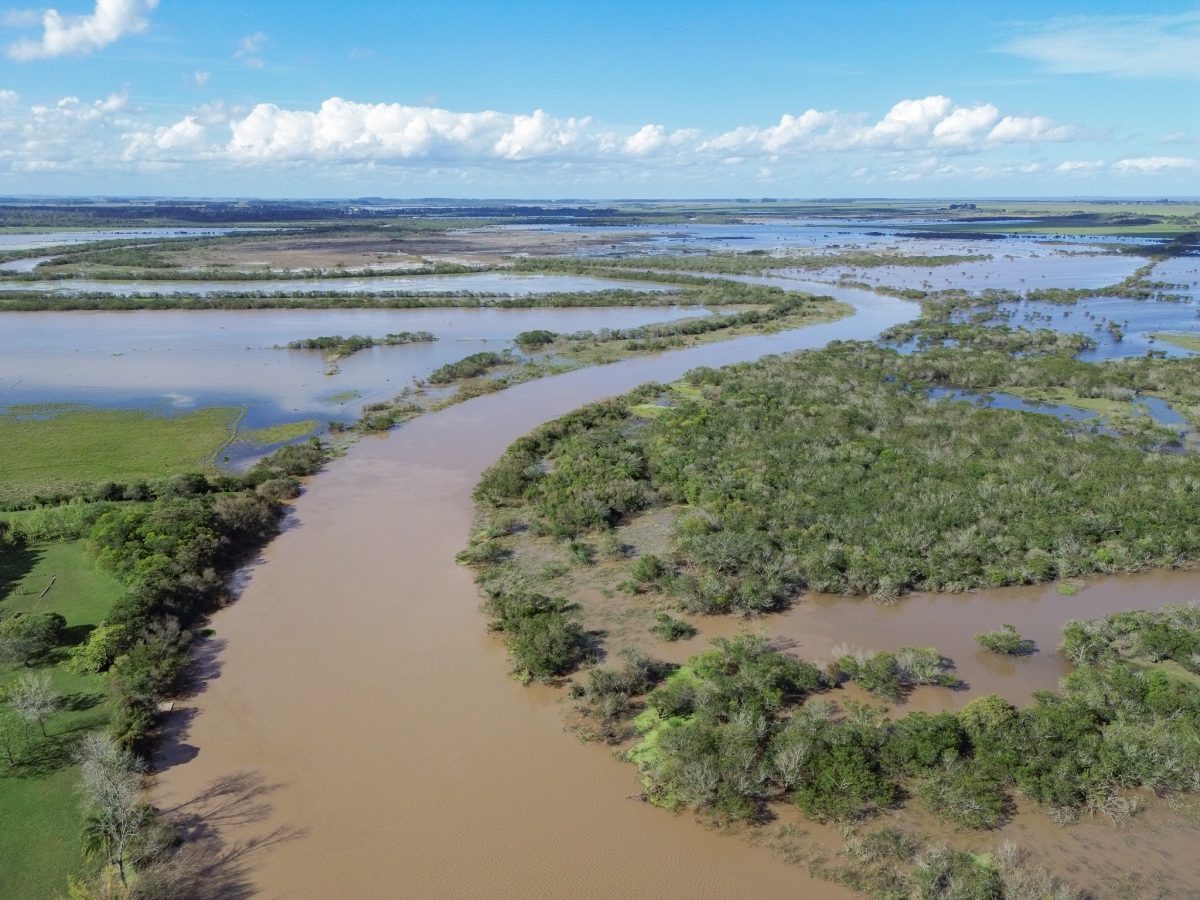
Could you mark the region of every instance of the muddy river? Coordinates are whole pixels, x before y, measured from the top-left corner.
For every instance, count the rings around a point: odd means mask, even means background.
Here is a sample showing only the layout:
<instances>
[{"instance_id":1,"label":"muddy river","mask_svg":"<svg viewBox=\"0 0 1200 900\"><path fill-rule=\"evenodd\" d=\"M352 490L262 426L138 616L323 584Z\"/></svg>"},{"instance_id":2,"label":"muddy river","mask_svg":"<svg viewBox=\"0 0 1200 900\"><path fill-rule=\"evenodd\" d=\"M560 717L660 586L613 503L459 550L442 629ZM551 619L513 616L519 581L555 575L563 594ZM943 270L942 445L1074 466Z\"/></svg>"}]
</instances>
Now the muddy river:
<instances>
[{"instance_id":1,"label":"muddy river","mask_svg":"<svg viewBox=\"0 0 1200 900\"><path fill-rule=\"evenodd\" d=\"M847 892L809 877L765 847L712 832L685 815L674 816L630 798L639 790L634 768L564 732L559 691L512 682L501 643L485 632L471 573L453 562L472 526L471 491L481 473L512 440L547 419L650 380L671 380L697 365L720 365L847 338L866 338L917 313L912 304L853 291L837 291L858 310L852 318L776 335L746 338L532 382L415 420L384 439L365 440L329 466L297 503L288 528L246 573L239 601L215 616L200 667L200 689L174 712L158 763L156 802L177 814L196 846L210 853L212 892L278 897L611 897L842 897ZM816 598L767 623L794 635L800 654L823 658L833 644L847 639L871 647L933 642L954 658L973 689L996 686L1016 699L1063 671L1052 651L1064 618L1191 598L1191 576L1165 574L1095 582L1071 598L1044 588L907 599L890 608L835 598ZM1091 821L1065 832L1029 815L1005 830L1049 855L1057 868L1083 878L1155 871L1168 864L1196 884L1195 834L1155 819L1122 833ZM1038 642L1041 654L1009 663L975 657L965 636L1010 621ZM1085 847L1102 856L1095 866L1074 864ZM831 842L831 832L804 825L811 842ZM958 699L931 695L930 705L955 705Z\"/></svg>"}]
</instances>

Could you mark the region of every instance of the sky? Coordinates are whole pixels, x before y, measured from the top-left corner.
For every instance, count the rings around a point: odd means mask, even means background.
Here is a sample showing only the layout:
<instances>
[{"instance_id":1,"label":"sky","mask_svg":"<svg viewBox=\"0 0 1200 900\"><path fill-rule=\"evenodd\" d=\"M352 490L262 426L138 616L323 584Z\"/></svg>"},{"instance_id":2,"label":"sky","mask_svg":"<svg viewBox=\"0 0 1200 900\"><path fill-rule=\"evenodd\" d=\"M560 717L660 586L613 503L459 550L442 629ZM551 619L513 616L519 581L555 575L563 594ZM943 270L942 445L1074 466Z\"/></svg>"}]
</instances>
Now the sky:
<instances>
[{"instance_id":1,"label":"sky","mask_svg":"<svg viewBox=\"0 0 1200 900\"><path fill-rule=\"evenodd\" d=\"M4 6L0 0L0 194L327 197L554 198L1200 196L1200 2L881 0L690 0L504 0L500 2L396 0L57 0L55 7Z\"/></svg>"}]
</instances>

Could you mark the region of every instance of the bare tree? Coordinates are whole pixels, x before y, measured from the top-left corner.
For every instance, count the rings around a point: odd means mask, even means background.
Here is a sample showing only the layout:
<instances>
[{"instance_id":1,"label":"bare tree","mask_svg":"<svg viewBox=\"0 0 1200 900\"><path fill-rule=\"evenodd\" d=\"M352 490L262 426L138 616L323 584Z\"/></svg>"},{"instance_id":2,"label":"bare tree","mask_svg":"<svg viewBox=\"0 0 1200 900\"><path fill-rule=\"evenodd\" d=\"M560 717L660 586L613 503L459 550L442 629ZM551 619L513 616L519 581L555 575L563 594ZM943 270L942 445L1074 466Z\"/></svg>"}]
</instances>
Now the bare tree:
<instances>
[{"instance_id":1,"label":"bare tree","mask_svg":"<svg viewBox=\"0 0 1200 900\"><path fill-rule=\"evenodd\" d=\"M54 688L49 675L45 673L35 674L27 672L9 691L7 697L7 705L27 722L37 722L43 737L47 736L46 723L62 706L62 698Z\"/></svg>"},{"instance_id":2,"label":"bare tree","mask_svg":"<svg viewBox=\"0 0 1200 900\"><path fill-rule=\"evenodd\" d=\"M122 883L126 885L130 869L162 853L169 843L170 836L160 824L153 808L142 802L144 763L105 734L94 732L85 736L76 748L75 757L81 768L82 786L87 812L83 837L85 856L103 859L117 870Z\"/></svg>"}]
</instances>

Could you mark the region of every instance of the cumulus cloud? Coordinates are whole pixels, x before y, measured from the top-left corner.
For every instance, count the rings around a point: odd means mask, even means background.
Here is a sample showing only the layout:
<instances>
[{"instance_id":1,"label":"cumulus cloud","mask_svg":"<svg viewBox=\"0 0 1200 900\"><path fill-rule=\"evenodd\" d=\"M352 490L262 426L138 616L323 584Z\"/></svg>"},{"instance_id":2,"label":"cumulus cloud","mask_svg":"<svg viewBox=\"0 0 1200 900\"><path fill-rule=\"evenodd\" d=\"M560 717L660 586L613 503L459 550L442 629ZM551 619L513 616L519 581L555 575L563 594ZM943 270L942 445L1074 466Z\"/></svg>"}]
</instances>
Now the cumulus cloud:
<instances>
[{"instance_id":1,"label":"cumulus cloud","mask_svg":"<svg viewBox=\"0 0 1200 900\"><path fill-rule=\"evenodd\" d=\"M9 46L7 51L10 58L19 61L54 58L59 56L88 54L111 44L128 34L140 33L149 26L148 14L158 5L158 0L97 0L93 13L86 15L64 15L52 7L43 13L41 21L43 33L40 39L23 39Z\"/></svg>"},{"instance_id":2,"label":"cumulus cloud","mask_svg":"<svg viewBox=\"0 0 1200 900\"><path fill-rule=\"evenodd\" d=\"M1179 157L1154 156L1156 157L1136 157L1122 159L1113 164L1113 169L1120 173L1133 174L1155 174L1175 170L1195 168L1200 165L1200 161L1194 159Z\"/></svg>"},{"instance_id":3,"label":"cumulus cloud","mask_svg":"<svg viewBox=\"0 0 1200 900\"><path fill-rule=\"evenodd\" d=\"M1147 15L1076 17L1056 19L1012 39L1000 47L1001 51L1032 60L1047 72L1069 74L1095 74L1116 77L1200 77L1200 12L1189 12L1177 15Z\"/></svg>"},{"instance_id":4,"label":"cumulus cloud","mask_svg":"<svg viewBox=\"0 0 1200 900\"><path fill-rule=\"evenodd\" d=\"M702 184L708 179L751 178L786 180L803 171L825 179L893 181L1042 177L1088 174L1087 163L1050 163L1033 155L1041 145L1080 138L1071 128L1041 116L1008 114L989 102L959 105L942 95L902 100L878 116L838 110L812 110L785 114L771 125L743 125L717 133L653 123L617 128L584 116L558 116L542 109L515 113L490 110L459 112L429 104L365 103L333 96L315 108L291 108L273 103L231 108L219 102L199 106L169 120L130 105L124 92L88 102L70 96L54 104L25 107L17 96L0 92L0 175L6 171L157 172L208 164L216 171L303 168L320 177L346 177L390 166L393 179L458 178L478 184L499 183L498 178L542 178L585 185L592 179L604 178L630 184L653 175ZM1169 171L1173 157L1146 157L1104 167L1104 172ZM186 77L198 85L205 80L190 72Z\"/></svg>"},{"instance_id":5,"label":"cumulus cloud","mask_svg":"<svg viewBox=\"0 0 1200 900\"><path fill-rule=\"evenodd\" d=\"M722 134L706 143L706 149L768 154L804 151L808 152L864 150L897 151L940 148L962 152L980 151L991 145L1005 143L1037 143L1071 140L1075 130L1040 116L1003 116L992 103L958 107L947 97L935 95L930 97L899 101L877 122L871 123L860 115L811 109L798 116L784 115L778 125L762 128L744 126Z\"/></svg>"},{"instance_id":6,"label":"cumulus cloud","mask_svg":"<svg viewBox=\"0 0 1200 900\"><path fill-rule=\"evenodd\" d=\"M1102 161L1092 161L1068 160L1060 163L1055 167L1055 171L1060 174L1073 175L1078 175L1091 174L1103 169L1106 167L1106 163Z\"/></svg>"},{"instance_id":7,"label":"cumulus cloud","mask_svg":"<svg viewBox=\"0 0 1200 900\"><path fill-rule=\"evenodd\" d=\"M210 72L206 70L195 70L191 76L191 80L196 87L202 88L206 87L210 79Z\"/></svg>"}]
</instances>

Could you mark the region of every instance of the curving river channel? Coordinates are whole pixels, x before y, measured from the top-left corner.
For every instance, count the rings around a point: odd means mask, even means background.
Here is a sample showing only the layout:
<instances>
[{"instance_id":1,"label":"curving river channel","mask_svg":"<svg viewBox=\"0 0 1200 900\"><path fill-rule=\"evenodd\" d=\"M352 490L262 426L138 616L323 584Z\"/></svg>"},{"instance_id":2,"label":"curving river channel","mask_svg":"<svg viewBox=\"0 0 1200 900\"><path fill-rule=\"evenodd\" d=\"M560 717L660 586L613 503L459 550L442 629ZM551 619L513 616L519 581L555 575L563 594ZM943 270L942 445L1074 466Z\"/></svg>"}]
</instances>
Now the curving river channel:
<instances>
[{"instance_id":1,"label":"curving river channel","mask_svg":"<svg viewBox=\"0 0 1200 900\"><path fill-rule=\"evenodd\" d=\"M767 848L724 836L630 798L639 791L634 769L597 745L580 746L564 729L558 691L511 682L500 641L486 634L471 573L453 561L472 527L472 486L509 443L543 421L650 380L671 381L697 365L717 366L846 339L866 339L918 313L914 304L860 291L768 278L767 282L831 295L856 307L848 319L775 335L751 337L575 372L522 385L415 420L382 440L365 440L327 467L297 502L289 526L246 574L239 601L213 617L214 636L203 644L199 691L174 711L157 765L156 803L180 817L187 837L211 856L207 876L214 895L280 897L458 897L602 896L841 897L849 893L808 876ZM861 604L828 602L846 624L872 619L871 634L912 628L901 611L880 622ZM939 605L909 600L892 609L949 620L985 593ZM823 629L840 630L839 619L820 622L823 602L806 611L804 624L827 650ZM1043 843L1064 854L1088 832ZM1092 836L1120 856L1121 837ZM983 678L982 670L969 665L968 681ZM1165 580L1183 591L1183 578Z\"/></svg>"}]
</instances>

